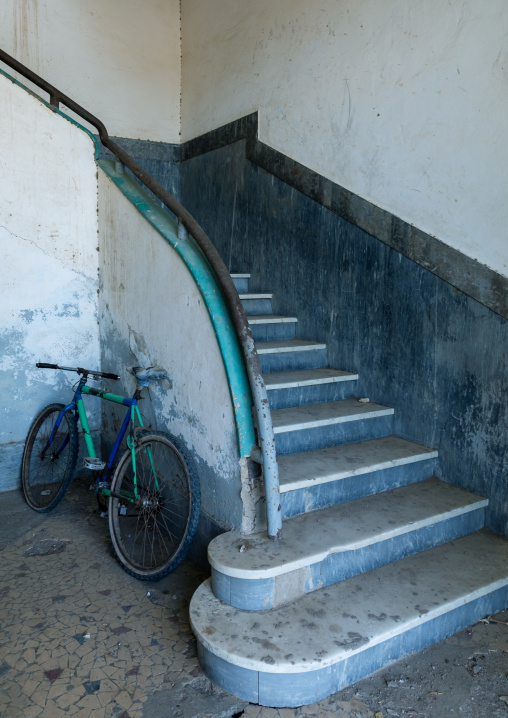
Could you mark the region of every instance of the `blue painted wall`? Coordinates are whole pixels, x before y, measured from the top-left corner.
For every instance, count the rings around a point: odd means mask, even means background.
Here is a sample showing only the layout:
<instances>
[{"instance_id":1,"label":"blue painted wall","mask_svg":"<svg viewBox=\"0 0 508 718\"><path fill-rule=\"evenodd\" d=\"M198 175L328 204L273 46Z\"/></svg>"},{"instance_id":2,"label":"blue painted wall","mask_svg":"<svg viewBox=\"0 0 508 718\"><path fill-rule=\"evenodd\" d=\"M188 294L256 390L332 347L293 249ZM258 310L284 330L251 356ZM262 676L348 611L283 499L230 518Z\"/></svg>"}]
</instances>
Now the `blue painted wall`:
<instances>
[{"instance_id":1,"label":"blue painted wall","mask_svg":"<svg viewBox=\"0 0 508 718\"><path fill-rule=\"evenodd\" d=\"M180 200L210 234L230 271L252 273L251 289L274 291L274 311L298 316L298 337L327 342L331 366L359 373L358 394L395 408L395 433L439 450L441 456L437 473L443 479L489 497L490 501L486 522L491 529L508 536L508 412L506 407L508 339L508 321L417 264L246 159L244 140L183 161L180 170Z\"/></svg>"},{"instance_id":2,"label":"blue painted wall","mask_svg":"<svg viewBox=\"0 0 508 718\"><path fill-rule=\"evenodd\" d=\"M110 138L118 143L141 167L158 181L168 191L179 200L180 197L180 146L175 144L142 140L135 140L127 138L114 137ZM99 159L113 160L115 156L99 142ZM134 179L152 196L159 205L163 206L161 202L136 178Z\"/></svg>"}]
</instances>

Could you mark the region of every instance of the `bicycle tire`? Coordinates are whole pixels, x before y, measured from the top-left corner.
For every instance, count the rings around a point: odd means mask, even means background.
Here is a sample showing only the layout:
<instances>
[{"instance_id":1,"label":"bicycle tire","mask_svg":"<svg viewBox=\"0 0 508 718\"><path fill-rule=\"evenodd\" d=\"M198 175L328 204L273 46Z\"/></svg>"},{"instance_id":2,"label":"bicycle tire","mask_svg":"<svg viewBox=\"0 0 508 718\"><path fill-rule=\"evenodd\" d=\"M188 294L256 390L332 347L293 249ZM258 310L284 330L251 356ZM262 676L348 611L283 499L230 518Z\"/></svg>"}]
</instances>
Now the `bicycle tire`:
<instances>
[{"instance_id":1,"label":"bicycle tire","mask_svg":"<svg viewBox=\"0 0 508 718\"><path fill-rule=\"evenodd\" d=\"M132 457L130 448L123 454L113 477L110 491L118 496L111 496L109 500L108 520L112 544L117 558L126 572L140 580L159 580L176 569L186 556L197 531L200 514L200 484L191 459L182 443L174 437L162 432L152 432L140 438L135 450L137 486L140 499L134 504L117 498L124 492L132 496L134 491Z\"/></svg>"},{"instance_id":2,"label":"bicycle tire","mask_svg":"<svg viewBox=\"0 0 508 718\"><path fill-rule=\"evenodd\" d=\"M55 403L45 407L34 420L28 433L22 458L21 475L22 488L26 502L34 510L44 514L53 510L66 494L73 477L78 455L78 440L77 423L74 415L69 411L65 413L50 450L41 457L59 414L65 408L63 404Z\"/></svg>"}]
</instances>

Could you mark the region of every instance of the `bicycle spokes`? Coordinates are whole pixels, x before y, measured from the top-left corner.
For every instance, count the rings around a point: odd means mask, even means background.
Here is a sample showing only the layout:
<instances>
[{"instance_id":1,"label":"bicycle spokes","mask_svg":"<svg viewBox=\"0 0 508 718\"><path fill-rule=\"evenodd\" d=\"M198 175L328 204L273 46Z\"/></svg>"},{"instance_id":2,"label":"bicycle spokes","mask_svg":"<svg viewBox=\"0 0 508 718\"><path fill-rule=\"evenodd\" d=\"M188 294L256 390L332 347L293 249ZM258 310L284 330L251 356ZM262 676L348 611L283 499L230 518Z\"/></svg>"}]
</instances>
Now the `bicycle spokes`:
<instances>
[{"instance_id":1,"label":"bicycle spokes","mask_svg":"<svg viewBox=\"0 0 508 718\"><path fill-rule=\"evenodd\" d=\"M22 462L22 484L26 499L30 506L39 511L47 511L54 507L66 492L72 478L76 462L78 447L76 423L72 414L63 413L63 405L54 404L45 408L35 420L28 435Z\"/></svg>"},{"instance_id":2,"label":"bicycle spokes","mask_svg":"<svg viewBox=\"0 0 508 718\"><path fill-rule=\"evenodd\" d=\"M140 440L135 449L135 463L131 461L128 453L114 481L110 525L115 539L114 544L121 558L138 577L148 577L155 572L164 572L178 553L187 535L192 502L189 474L181 456L171 442L160 435L150 435ZM138 496L134 502L127 505L115 496L120 493L133 495L136 489Z\"/></svg>"}]
</instances>

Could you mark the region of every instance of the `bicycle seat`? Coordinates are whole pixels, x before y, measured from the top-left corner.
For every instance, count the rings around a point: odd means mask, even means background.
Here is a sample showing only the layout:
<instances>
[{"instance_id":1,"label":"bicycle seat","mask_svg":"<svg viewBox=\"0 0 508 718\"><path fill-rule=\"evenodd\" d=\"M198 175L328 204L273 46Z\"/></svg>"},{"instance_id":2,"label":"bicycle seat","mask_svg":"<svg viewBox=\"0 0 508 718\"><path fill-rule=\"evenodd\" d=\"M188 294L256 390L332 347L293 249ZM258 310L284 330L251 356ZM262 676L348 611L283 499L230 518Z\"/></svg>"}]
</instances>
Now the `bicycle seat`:
<instances>
[{"instance_id":1,"label":"bicycle seat","mask_svg":"<svg viewBox=\"0 0 508 718\"><path fill-rule=\"evenodd\" d=\"M139 386L144 387L149 386L149 385L158 381L169 380L169 378L166 371L160 367L152 366L145 368L137 366L129 367L127 369L135 378Z\"/></svg>"}]
</instances>

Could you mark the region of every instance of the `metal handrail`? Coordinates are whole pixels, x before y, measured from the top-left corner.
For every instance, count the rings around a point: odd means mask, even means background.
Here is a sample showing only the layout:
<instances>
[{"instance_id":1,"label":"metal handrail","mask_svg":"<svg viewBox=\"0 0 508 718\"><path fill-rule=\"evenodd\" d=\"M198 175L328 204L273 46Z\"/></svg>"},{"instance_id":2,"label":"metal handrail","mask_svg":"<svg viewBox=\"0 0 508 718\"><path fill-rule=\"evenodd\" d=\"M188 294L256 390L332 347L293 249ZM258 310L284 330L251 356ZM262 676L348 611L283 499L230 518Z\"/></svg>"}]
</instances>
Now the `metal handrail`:
<instances>
[{"instance_id":1,"label":"metal handrail","mask_svg":"<svg viewBox=\"0 0 508 718\"><path fill-rule=\"evenodd\" d=\"M208 236L188 211L123 149L110 138L104 124L97 118L70 98L0 48L0 58L4 63L49 94L51 105L58 110L60 102L97 129L102 144L110 150L120 162L130 169L141 182L162 201L195 240L208 261L217 279L226 300L242 351L253 398L257 420L266 496L268 535L270 539L281 539L281 516L280 493L274 434L266 389L261 372L261 368L252 333L236 288L222 259ZM256 460L260 459L254 451L251 456Z\"/></svg>"}]
</instances>

